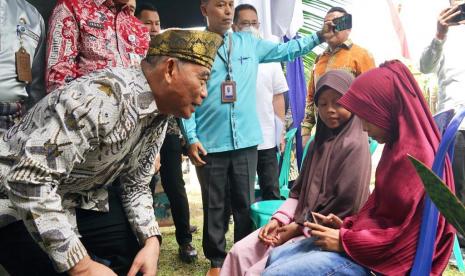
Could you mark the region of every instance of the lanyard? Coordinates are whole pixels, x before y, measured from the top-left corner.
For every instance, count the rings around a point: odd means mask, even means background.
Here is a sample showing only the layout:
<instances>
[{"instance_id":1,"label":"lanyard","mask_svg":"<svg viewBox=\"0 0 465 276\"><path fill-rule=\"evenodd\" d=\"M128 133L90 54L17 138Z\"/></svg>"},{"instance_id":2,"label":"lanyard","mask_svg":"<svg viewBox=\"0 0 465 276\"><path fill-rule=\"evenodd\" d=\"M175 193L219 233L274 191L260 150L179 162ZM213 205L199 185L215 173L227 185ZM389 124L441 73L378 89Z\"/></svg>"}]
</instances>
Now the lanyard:
<instances>
[{"instance_id":1,"label":"lanyard","mask_svg":"<svg viewBox=\"0 0 465 276\"><path fill-rule=\"evenodd\" d=\"M227 75L226 80L228 81L232 80L232 64L231 60L232 48L232 36L230 32L228 34L228 38L229 42L227 54L227 60L219 54L220 59L225 63L227 71Z\"/></svg>"}]
</instances>

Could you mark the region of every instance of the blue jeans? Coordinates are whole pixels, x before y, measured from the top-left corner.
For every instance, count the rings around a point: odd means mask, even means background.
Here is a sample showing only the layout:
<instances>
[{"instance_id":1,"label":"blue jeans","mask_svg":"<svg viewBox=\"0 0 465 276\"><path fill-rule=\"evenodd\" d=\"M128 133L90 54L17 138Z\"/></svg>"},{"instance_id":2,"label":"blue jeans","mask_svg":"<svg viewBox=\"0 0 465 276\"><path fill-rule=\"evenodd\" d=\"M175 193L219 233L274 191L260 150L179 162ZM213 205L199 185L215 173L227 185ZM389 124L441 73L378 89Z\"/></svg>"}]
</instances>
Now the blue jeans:
<instances>
[{"instance_id":1,"label":"blue jeans","mask_svg":"<svg viewBox=\"0 0 465 276\"><path fill-rule=\"evenodd\" d=\"M294 276L305 275L355 275L370 275L370 270L352 261L346 254L333 252L323 251L313 243L314 238L308 238L297 242L278 247L272 250L265 269L262 275L265 276L290 275Z\"/></svg>"}]
</instances>

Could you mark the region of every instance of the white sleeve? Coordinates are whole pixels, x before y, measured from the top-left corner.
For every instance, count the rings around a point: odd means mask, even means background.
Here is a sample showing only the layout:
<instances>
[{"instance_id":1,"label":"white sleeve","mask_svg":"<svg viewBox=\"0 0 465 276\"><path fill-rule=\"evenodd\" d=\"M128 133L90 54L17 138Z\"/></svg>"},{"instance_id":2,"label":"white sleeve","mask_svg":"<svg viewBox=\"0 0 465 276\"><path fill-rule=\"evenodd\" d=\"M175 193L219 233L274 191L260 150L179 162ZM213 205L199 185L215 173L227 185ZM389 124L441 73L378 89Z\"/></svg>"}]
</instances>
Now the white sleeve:
<instances>
[{"instance_id":1,"label":"white sleeve","mask_svg":"<svg viewBox=\"0 0 465 276\"><path fill-rule=\"evenodd\" d=\"M281 94L289 90L286 78L281 67L281 63L273 63L272 66L273 74L272 83L273 95Z\"/></svg>"}]
</instances>

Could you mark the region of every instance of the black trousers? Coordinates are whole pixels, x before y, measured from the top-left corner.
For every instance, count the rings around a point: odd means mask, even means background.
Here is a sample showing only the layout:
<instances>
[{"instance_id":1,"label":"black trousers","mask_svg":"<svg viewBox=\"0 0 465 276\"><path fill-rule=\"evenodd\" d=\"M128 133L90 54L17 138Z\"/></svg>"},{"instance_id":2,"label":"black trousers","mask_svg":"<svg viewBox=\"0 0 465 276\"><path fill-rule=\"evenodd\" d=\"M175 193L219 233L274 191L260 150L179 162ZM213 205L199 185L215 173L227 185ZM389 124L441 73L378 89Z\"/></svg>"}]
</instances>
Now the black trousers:
<instances>
[{"instance_id":1,"label":"black trousers","mask_svg":"<svg viewBox=\"0 0 465 276\"><path fill-rule=\"evenodd\" d=\"M130 267L135 256L140 248L137 240L130 227L121 203L113 189L115 188L110 188L109 192L109 196L110 213L105 213L86 210L76 209L78 228L81 235L81 241L84 245L92 259L108 266L119 275L126 275ZM22 221L18 221L0 229L0 264L4 266L8 273L13 276L20 275L67 275L67 273L60 274L55 271L48 256L34 241L27 230Z\"/></svg>"},{"instance_id":2,"label":"black trousers","mask_svg":"<svg viewBox=\"0 0 465 276\"><path fill-rule=\"evenodd\" d=\"M160 160L161 164L160 171L161 180L163 188L170 202L172 215L176 230L175 231L177 243L180 245L184 245L192 241L192 235L189 230L190 226L190 216L188 200L185 188L185 183L183 179L182 166L182 149L179 136L175 135L166 135L160 154Z\"/></svg>"},{"instance_id":3,"label":"black trousers","mask_svg":"<svg viewBox=\"0 0 465 276\"><path fill-rule=\"evenodd\" d=\"M228 229L228 222L231 211L234 219L234 242L238 241L252 232L252 222L250 216L250 206L254 199L254 183L257 164L257 151L256 147L242 149L218 153L210 153L202 158L207 164L201 167L196 168L199 181L201 186L204 217L203 244L203 248L206 258L210 260L212 267L221 267L226 256L225 248L226 244L225 235Z\"/></svg>"},{"instance_id":4,"label":"black trousers","mask_svg":"<svg viewBox=\"0 0 465 276\"><path fill-rule=\"evenodd\" d=\"M278 162L276 154L278 149L275 146L274 148L262 150L258 150L258 157L257 168L258 180L263 200L271 200L280 199L279 182L279 177L278 173L279 169L278 166Z\"/></svg>"},{"instance_id":5,"label":"black trousers","mask_svg":"<svg viewBox=\"0 0 465 276\"><path fill-rule=\"evenodd\" d=\"M453 164L453 169L455 186L456 194L460 201L465 204L465 130L461 130L457 132L455 140ZM461 247L465 247L465 237L464 237L458 233L459 242Z\"/></svg>"}]
</instances>

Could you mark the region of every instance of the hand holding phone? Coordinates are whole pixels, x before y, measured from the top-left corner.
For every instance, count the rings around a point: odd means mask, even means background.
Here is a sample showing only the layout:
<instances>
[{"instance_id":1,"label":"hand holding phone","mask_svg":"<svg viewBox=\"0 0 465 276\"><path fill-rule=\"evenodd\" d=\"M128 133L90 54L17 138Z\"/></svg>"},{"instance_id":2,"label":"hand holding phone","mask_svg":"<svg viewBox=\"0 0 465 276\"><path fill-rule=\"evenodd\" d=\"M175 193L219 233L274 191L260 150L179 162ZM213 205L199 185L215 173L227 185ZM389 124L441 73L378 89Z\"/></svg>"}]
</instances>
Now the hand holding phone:
<instances>
[{"instance_id":1,"label":"hand holding phone","mask_svg":"<svg viewBox=\"0 0 465 276\"><path fill-rule=\"evenodd\" d=\"M458 13L457 15L456 15L452 18L450 20L451 23L458 23L465 20L465 3L460 5L459 5L457 9Z\"/></svg>"},{"instance_id":2,"label":"hand holding phone","mask_svg":"<svg viewBox=\"0 0 465 276\"><path fill-rule=\"evenodd\" d=\"M337 18L335 18L332 20L335 26L334 27L334 31L337 32L349 29L353 28L352 27L352 15L347 13L347 14Z\"/></svg>"}]
</instances>

